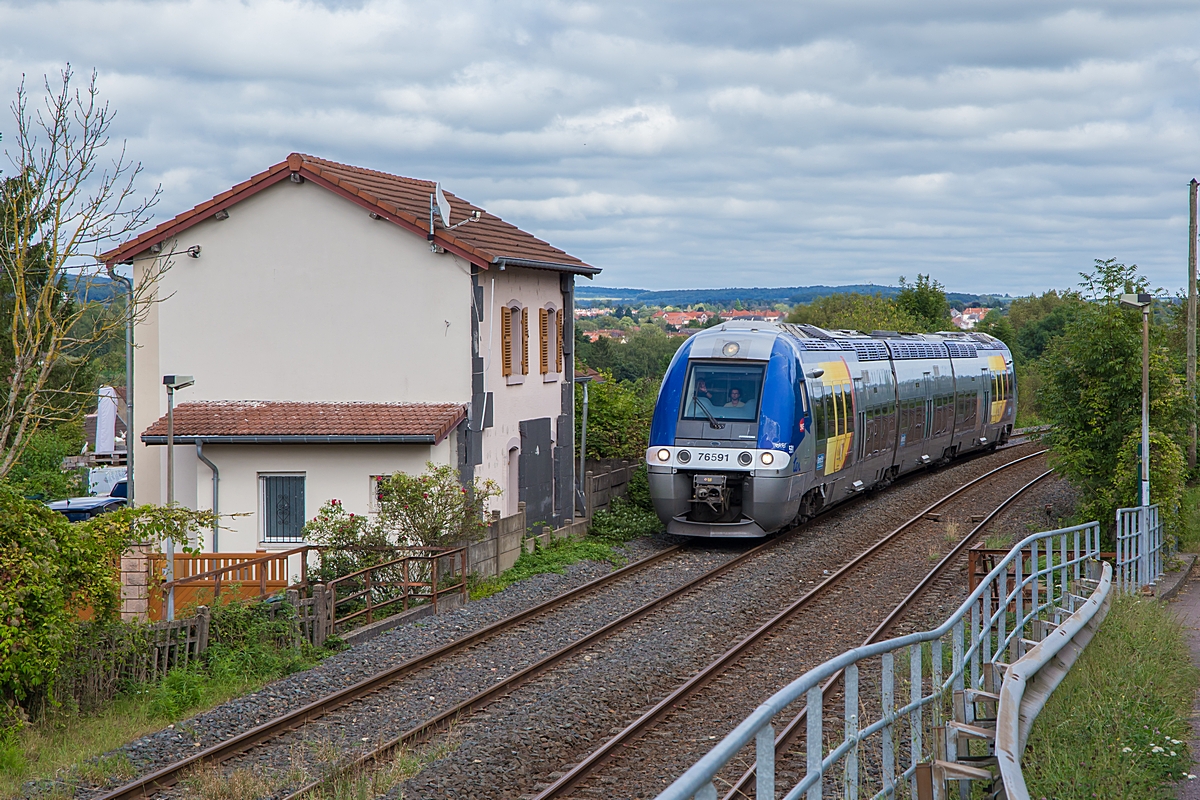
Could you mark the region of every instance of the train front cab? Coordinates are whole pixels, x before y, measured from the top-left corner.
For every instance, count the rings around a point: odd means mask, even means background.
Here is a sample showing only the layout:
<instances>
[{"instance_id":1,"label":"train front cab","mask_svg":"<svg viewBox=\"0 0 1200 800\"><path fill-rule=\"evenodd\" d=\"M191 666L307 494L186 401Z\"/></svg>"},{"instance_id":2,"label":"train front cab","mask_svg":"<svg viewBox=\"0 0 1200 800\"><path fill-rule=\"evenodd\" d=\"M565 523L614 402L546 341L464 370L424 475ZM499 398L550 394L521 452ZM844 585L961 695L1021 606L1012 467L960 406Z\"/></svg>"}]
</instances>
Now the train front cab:
<instances>
[{"instance_id":1,"label":"train front cab","mask_svg":"<svg viewBox=\"0 0 1200 800\"><path fill-rule=\"evenodd\" d=\"M776 331L760 331L748 326L727 325L695 335L681 349L667 370L656 405L647 460L652 500L669 533L698 537L760 537L786 526L796 515L801 495L796 447L800 440L799 423L806 412L796 352Z\"/></svg>"}]
</instances>

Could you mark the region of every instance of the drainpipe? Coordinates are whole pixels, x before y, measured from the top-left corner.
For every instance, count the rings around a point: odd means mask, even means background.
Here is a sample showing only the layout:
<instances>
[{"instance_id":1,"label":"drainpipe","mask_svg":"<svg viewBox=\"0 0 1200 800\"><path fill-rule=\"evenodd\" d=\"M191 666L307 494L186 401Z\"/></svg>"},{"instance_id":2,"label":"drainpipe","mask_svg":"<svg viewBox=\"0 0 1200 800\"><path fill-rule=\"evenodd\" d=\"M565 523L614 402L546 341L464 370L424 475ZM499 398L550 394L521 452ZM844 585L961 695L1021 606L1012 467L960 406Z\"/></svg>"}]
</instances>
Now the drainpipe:
<instances>
[{"instance_id":1,"label":"drainpipe","mask_svg":"<svg viewBox=\"0 0 1200 800\"><path fill-rule=\"evenodd\" d=\"M127 504L131 507L135 506L134 471L134 453L136 437L136 427L134 421L134 295L133 283L130 279L115 272L112 265L108 265L108 272L111 279L124 284L128 297L126 327L126 402L127 406L126 421L127 483Z\"/></svg>"},{"instance_id":2,"label":"drainpipe","mask_svg":"<svg viewBox=\"0 0 1200 800\"><path fill-rule=\"evenodd\" d=\"M219 522L219 471L216 465L203 454L203 440L196 439L196 457L212 471L212 509L214 517L212 536L212 552L218 552Z\"/></svg>"}]
</instances>

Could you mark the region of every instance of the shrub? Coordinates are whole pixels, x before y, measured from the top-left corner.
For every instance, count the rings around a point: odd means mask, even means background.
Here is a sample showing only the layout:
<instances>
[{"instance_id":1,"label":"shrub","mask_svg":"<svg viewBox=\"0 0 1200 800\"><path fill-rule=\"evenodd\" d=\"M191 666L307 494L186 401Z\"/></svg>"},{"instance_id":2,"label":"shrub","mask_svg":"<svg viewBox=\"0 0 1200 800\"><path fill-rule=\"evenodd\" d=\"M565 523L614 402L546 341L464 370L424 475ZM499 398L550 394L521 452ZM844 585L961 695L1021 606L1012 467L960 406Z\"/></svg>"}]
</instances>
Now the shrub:
<instances>
[{"instance_id":1,"label":"shrub","mask_svg":"<svg viewBox=\"0 0 1200 800\"><path fill-rule=\"evenodd\" d=\"M481 540L486 530L485 512L488 500L499 495L499 486L493 481L475 481L471 487L463 487L454 467L428 462L426 472L420 475L410 475L397 472L380 483L380 508L376 522L396 543L425 546L446 546Z\"/></svg>"},{"instance_id":2,"label":"shrub","mask_svg":"<svg viewBox=\"0 0 1200 800\"><path fill-rule=\"evenodd\" d=\"M392 546L385 531L367 517L347 512L339 500L331 499L320 508L316 517L306 523L304 530L304 538L313 544L331 548L323 552L313 579L319 582L327 582L382 562L389 556L384 552L356 548L388 548Z\"/></svg>"},{"instance_id":3,"label":"shrub","mask_svg":"<svg viewBox=\"0 0 1200 800\"><path fill-rule=\"evenodd\" d=\"M212 523L212 514L181 508L139 507L106 514L83 523L73 524L41 503L28 500L7 485L0 485L0 705L36 709L38 701L50 697L62 658L77 632L79 614L89 609L94 620L114 620L120 601L120 578L116 560L135 540L170 538L183 546L192 527Z\"/></svg>"},{"instance_id":4,"label":"shrub","mask_svg":"<svg viewBox=\"0 0 1200 800\"><path fill-rule=\"evenodd\" d=\"M624 498L616 498L607 509L602 509L594 514L589 527L589 535L598 539L611 542L623 542L660 532L664 529L656 514Z\"/></svg>"}]
</instances>

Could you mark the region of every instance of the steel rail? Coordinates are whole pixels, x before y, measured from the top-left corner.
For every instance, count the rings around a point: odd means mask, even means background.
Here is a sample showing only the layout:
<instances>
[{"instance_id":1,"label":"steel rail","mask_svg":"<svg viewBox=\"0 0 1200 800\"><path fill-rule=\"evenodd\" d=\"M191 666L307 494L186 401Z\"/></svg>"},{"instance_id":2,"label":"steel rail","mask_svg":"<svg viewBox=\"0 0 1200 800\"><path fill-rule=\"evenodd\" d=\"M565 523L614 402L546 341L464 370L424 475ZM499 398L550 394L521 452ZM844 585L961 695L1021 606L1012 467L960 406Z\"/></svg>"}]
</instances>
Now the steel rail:
<instances>
[{"instance_id":1,"label":"steel rail","mask_svg":"<svg viewBox=\"0 0 1200 800\"><path fill-rule=\"evenodd\" d=\"M704 573L616 619L493 685L447 710L422 722L387 742L347 763L338 765L328 773L284 796L281 800L296 800L328 783L339 776L359 770L389 755L401 747L421 741L436 733L461 715L480 709L595 642L633 623L691 591L763 552L784 542L800 528L795 528L784 535L769 540Z\"/></svg>"},{"instance_id":2,"label":"steel rail","mask_svg":"<svg viewBox=\"0 0 1200 800\"><path fill-rule=\"evenodd\" d=\"M298 800L343 775L364 769L402 747L425 740L461 716L483 707L581 650L593 642L634 622L701 584L715 578L766 549L782 543L804 526L797 526L781 535L759 545L668 593L653 600L583 637L449 709L422 722L379 746L347 763L341 764L320 777L283 796L280 800ZM1044 453L1040 451L1007 463L986 474L990 474ZM843 503L825 509L821 513L848 505ZM969 487L969 482L955 492Z\"/></svg>"},{"instance_id":3,"label":"steel rail","mask_svg":"<svg viewBox=\"0 0 1200 800\"><path fill-rule=\"evenodd\" d=\"M610 758L616 749L638 736L687 696L706 685L753 645L768 635L789 618L818 598L868 558L884 548L903 532L923 519L930 512L971 488L1003 471L1044 454L1044 449L1002 465L962 485L924 509L848 562L685 682L622 731L611 738L535 796L533 800L549 800L560 797L577 786L595 769Z\"/></svg>"},{"instance_id":4,"label":"steel rail","mask_svg":"<svg viewBox=\"0 0 1200 800\"><path fill-rule=\"evenodd\" d=\"M175 784L186 773L204 764L220 763L317 719L329 712L372 693L455 652L475 645L534 617L549 612L607 584L649 567L683 550L684 545L674 545L661 551L566 592L537 605L466 635L283 715L137 778L100 796L95 800L133 800L146 797ZM436 725L423 724L357 760L352 767L371 762L402 744L418 739L454 717L439 715ZM687 586L711 578L762 551L785 541L804 526L798 526L749 550L722 566L693 580ZM851 505L853 500L865 496L861 494L850 500L822 510L821 514ZM294 798L314 788L316 783L286 797ZM1002 469L1030 457L1025 456L997 469ZM973 456L985 457L991 453L981 452ZM509 678L525 675L526 669ZM1008 445L997 449L1003 450L1019 445ZM484 693L494 696L495 692L490 689ZM319 783L325 782L331 776L324 776ZM556 658L557 652L544 660ZM910 473L907 478L921 473Z\"/></svg>"},{"instance_id":5,"label":"steel rail","mask_svg":"<svg viewBox=\"0 0 1200 800\"><path fill-rule=\"evenodd\" d=\"M1053 473L1052 469L1040 474L1002 502L977 525L947 554L889 614L863 642L861 646L869 645L883 638L884 634L891 628L940 575L996 516L1032 487ZM776 736L775 747L777 763L780 754L785 753L802 731L807 719L807 705ZM721 800L735 800L748 797L747 790L756 773L756 763L752 763L750 767L724 796ZM838 670L821 686L823 701L828 701L842 677L843 670Z\"/></svg>"},{"instance_id":6,"label":"steel rail","mask_svg":"<svg viewBox=\"0 0 1200 800\"><path fill-rule=\"evenodd\" d=\"M144 797L177 782L183 772L205 763L221 762L241 752L318 718L328 712L373 692L446 656L479 643L532 618L552 611L608 584L650 567L682 551L683 545L675 545L639 560L532 607L440 646L267 722L211 746L193 755L149 773L100 796L97 800L130 800Z\"/></svg>"}]
</instances>

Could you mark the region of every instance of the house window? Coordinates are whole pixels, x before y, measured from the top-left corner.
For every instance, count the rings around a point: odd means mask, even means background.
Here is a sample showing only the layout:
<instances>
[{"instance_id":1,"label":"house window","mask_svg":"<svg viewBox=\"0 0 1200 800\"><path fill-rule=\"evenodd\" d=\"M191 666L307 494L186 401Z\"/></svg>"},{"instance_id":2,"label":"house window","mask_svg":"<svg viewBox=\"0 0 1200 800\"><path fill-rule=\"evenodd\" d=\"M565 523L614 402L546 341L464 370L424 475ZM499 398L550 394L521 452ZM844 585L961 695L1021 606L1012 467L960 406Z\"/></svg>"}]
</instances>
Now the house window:
<instances>
[{"instance_id":1,"label":"house window","mask_svg":"<svg viewBox=\"0 0 1200 800\"><path fill-rule=\"evenodd\" d=\"M261 493L261 510L263 542L303 542L302 532L306 517L305 494L305 475L260 475Z\"/></svg>"},{"instance_id":2,"label":"house window","mask_svg":"<svg viewBox=\"0 0 1200 800\"><path fill-rule=\"evenodd\" d=\"M545 382L553 382L557 381L562 370L561 331L561 314L553 307L539 308L539 361L540 371Z\"/></svg>"},{"instance_id":3,"label":"house window","mask_svg":"<svg viewBox=\"0 0 1200 800\"><path fill-rule=\"evenodd\" d=\"M369 479L369 498L368 509L370 513L379 513L383 490L383 484L391 476L383 475L372 475Z\"/></svg>"},{"instance_id":4,"label":"house window","mask_svg":"<svg viewBox=\"0 0 1200 800\"><path fill-rule=\"evenodd\" d=\"M509 384L518 384L524 382L524 376L528 374L528 309L522 307L514 301L501 309L501 328L502 372Z\"/></svg>"}]
</instances>

